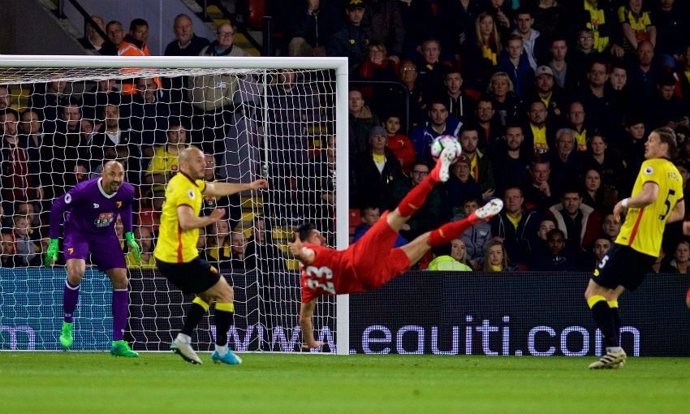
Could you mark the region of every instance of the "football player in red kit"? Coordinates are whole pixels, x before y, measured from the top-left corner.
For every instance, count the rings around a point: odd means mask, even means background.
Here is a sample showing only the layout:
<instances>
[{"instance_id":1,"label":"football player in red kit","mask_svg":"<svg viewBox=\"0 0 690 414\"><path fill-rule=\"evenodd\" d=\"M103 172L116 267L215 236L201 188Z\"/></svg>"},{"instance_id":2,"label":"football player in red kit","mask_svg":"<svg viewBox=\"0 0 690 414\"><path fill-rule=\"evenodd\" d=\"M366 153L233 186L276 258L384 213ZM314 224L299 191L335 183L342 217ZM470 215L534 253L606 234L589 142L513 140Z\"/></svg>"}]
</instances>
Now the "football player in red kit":
<instances>
[{"instance_id":1,"label":"football player in red kit","mask_svg":"<svg viewBox=\"0 0 690 414\"><path fill-rule=\"evenodd\" d=\"M500 199L493 199L463 220L448 223L435 230L425 233L409 243L398 248L393 247L399 231L419 207L423 205L427 196L437 184L448 180L450 166L460 154L459 147L448 146L443 149L435 167L425 179L408 193L394 211L384 213L379 221L360 239L344 250L338 250L325 246L325 240L318 230L311 224L302 225L298 230L294 242L289 245L290 252L301 262L301 292L300 325L302 331L304 348L319 348L324 344L314 339L312 320L318 296L355 293L376 289L402 274L425 255L431 248L451 242L473 224L490 219L501 211L503 204Z\"/></svg>"}]
</instances>

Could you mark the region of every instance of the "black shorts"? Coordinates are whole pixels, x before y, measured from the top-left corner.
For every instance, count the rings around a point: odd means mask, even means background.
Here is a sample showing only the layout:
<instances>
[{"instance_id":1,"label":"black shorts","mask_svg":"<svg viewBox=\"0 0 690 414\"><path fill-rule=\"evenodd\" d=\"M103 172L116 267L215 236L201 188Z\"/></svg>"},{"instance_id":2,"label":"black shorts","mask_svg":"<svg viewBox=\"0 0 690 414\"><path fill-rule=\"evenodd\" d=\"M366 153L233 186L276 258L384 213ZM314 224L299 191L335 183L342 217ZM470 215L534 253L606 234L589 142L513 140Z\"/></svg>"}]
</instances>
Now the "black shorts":
<instances>
[{"instance_id":1,"label":"black shorts","mask_svg":"<svg viewBox=\"0 0 690 414\"><path fill-rule=\"evenodd\" d=\"M184 293L193 293L197 294L206 291L217 283L221 276L216 268L212 266L206 261L198 257L187 263L168 263L156 259L156 265L162 275Z\"/></svg>"},{"instance_id":2,"label":"black shorts","mask_svg":"<svg viewBox=\"0 0 690 414\"><path fill-rule=\"evenodd\" d=\"M633 291L639 287L647 274L653 271L653 266L656 261L655 257L639 252L628 246L620 245L614 243L600 264L595 270L591 279L599 285L607 288L614 289L619 285L623 286L628 290Z\"/></svg>"}]
</instances>

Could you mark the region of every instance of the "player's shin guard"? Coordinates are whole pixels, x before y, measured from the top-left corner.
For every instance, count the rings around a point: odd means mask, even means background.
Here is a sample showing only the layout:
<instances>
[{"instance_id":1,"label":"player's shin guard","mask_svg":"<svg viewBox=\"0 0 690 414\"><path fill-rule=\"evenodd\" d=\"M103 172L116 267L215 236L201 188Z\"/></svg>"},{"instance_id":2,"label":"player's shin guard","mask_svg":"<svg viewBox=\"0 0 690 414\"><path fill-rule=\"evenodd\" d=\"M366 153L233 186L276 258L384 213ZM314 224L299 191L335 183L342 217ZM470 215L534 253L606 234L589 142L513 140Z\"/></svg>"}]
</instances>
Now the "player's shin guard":
<instances>
[{"instance_id":1,"label":"player's shin guard","mask_svg":"<svg viewBox=\"0 0 690 414\"><path fill-rule=\"evenodd\" d=\"M604 338L604 343L607 348L619 346L618 333L615 328L614 318L610 308L605 298L599 295L593 295L587 301L588 305L591 309L594 322L600 330Z\"/></svg>"},{"instance_id":2,"label":"player's shin guard","mask_svg":"<svg viewBox=\"0 0 690 414\"><path fill-rule=\"evenodd\" d=\"M126 289L117 289L113 290L112 303L113 329L113 341L118 341L123 339L123 337L127 322L129 301L128 290Z\"/></svg>"},{"instance_id":3,"label":"player's shin guard","mask_svg":"<svg viewBox=\"0 0 690 414\"><path fill-rule=\"evenodd\" d=\"M202 319L204 315L209 309L209 305L203 300L199 297L195 297L188 311L187 316L185 320L183 328L180 332L191 337L194 331Z\"/></svg>"},{"instance_id":4,"label":"player's shin guard","mask_svg":"<svg viewBox=\"0 0 690 414\"><path fill-rule=\"evenodd\" d=\"M427 197L434 187L436 183L429 176L407 193L407 194L399 204L397 207L402 217L411 217L418 209L422 207L425 202Z\"/></svg>"},{"instance_id":5,"label":"player's shin guard","mask_svg":"<svg viewBox=\"0 0 690 414\"><path fill-rule=\"evenodd\" d=\"M234 308L234 303L218 303L216 303L215 312L216 336L216 345L225 346L228 342L228 332L233 320Z\"/></svg>"},{"instance_id":6,"label":"player's shin guard","mask_svg":"<svg viewBox=\"0 0 690 414\"><path fill-rule=\"evenodd\" d=\"M458 221L452 222L445 224L439 228L430 232L429 240L428 244L432 247L435 247L450 243L454 239L459 237L467 229L473 225L467 220L460 220Z\"/></svg>"},{"instance_id":7,"label":"player's shin guard","mask_svg":"<svg viewBox=\"0 0 690 414\"><path fill-rule=\"evenodd\" d=\"M66 280L63 292L63 302L64 322L73 323L73 315L77 305L79 295L80 285L74 285L70 284L68 280Z\"/></svg>"}]
</instances>

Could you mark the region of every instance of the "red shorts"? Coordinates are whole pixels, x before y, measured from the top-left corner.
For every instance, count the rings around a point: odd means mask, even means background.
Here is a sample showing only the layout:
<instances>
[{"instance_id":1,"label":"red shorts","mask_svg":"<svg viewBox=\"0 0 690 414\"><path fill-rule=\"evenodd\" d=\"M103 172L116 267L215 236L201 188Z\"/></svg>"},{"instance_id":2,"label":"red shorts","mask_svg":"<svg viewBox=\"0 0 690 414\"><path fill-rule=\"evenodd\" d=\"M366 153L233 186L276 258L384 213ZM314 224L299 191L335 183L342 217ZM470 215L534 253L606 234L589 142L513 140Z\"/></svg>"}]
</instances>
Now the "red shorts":
<instances>
[{"instance_id":1,"label":"red shorts","mask_svg":"<svg viewBox=\"0 0 690 414\"><path fill-rule=\"evenodd\" d=\"M380 287L409 269L410 261L406 254L399 248L393 248L398 237L398 233L390 227L386 219L389 212L385 212L377 222L356 242L349 248L350 256L358 278L363 287L368 290Z\"/></svg>"}]
</instances>

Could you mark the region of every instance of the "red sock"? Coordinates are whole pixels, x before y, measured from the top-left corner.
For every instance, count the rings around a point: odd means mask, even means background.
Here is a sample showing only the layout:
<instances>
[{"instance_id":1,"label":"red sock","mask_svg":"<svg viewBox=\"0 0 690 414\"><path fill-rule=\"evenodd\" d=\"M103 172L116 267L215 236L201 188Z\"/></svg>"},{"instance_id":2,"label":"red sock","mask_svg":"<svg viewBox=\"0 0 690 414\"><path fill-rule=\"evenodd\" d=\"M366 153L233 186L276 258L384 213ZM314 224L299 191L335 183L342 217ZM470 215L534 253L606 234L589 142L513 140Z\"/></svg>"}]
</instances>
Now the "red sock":
<instances>
[{"instance_id":1,"label":"red sock","mask_svg":"<svg viewBox=\"0 0 690 414\"><path fill-rule=\"evenodd\" d=\"M403 199L397 207L402 217L410 217L423 205L427 197L434 187L436 183L432 178L428 177L410 191Z\"/></svg>"},{"instance_id":2,"label":"red sock","mask_svg":"<svg viewBox=\"0 0 690 414\"><path fill-rule=\"evenodd\" d=\"M441 227L430 232L429 240L428 242L431 247L435 247L450 243L454 239L459 237L467 229L472 226L472 221L465 219L448 223L441 226Z\"/></svg>"}]
</instances>

